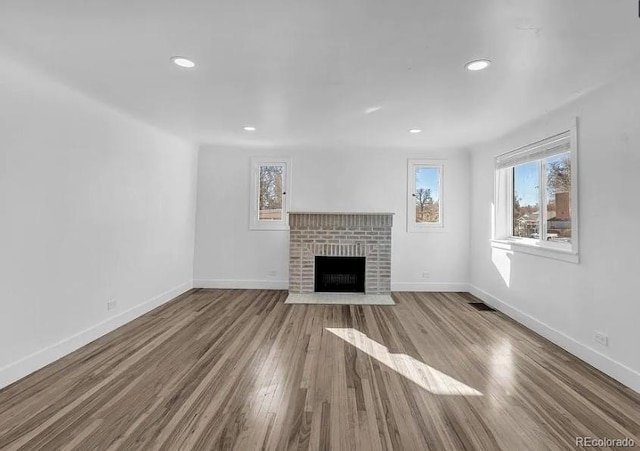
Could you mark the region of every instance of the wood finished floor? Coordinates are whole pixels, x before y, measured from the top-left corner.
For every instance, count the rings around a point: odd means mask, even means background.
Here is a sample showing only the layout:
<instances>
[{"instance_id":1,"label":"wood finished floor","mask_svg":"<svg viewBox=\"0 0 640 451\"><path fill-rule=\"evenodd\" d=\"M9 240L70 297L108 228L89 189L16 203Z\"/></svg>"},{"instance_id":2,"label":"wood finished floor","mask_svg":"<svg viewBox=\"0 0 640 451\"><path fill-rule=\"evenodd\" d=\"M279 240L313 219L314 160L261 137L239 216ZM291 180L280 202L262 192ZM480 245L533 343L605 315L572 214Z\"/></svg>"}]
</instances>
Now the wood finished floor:
<instances>
[{"instance_id":1,"label":"wood finished floor","mask_svg":"<svg viewBox=\"0 0 640 451\"><path fill-rule=\"evenodd\" d=\"M393 293L397 306L284 305L287 292L260 290L193 290L43 369L0 391L0 449L93 450L333 449L348 450L575 449L574 437L631 438L640 444L640 396L499 313L477 310L468 304L474 300L469 294Z\"/></svg>"}]
</instances>

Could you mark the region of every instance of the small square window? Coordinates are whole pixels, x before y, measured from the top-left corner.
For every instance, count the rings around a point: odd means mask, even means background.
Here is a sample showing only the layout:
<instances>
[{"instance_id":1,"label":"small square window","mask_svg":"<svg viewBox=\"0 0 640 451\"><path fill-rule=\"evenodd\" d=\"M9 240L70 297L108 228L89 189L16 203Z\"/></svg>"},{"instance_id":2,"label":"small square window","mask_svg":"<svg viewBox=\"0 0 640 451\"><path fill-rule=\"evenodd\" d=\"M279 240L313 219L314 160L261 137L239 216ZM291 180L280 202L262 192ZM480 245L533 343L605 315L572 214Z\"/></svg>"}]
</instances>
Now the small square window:
<instances>
[{"instance_id":1,"label":"small square window","mask_svg":"<svg viewBox=\"0 0 640 451\"><path fill-rule=\"evenodd\" d=\"M408 160L408 190L407 219L408 231L412 232L442 229L444 224L443 217L443 162L439 160Z\"/></svg>"},{"instance_id":2,"label":"small square window","mask_svg":"<svg viewBox=\"0 0 640 451\"><path fill-rule=\"evenodd\" d=\"M252 158L252 182L250 218L250 229L285 230L288 226L288 201L290 194L287 189L290 182L290 163L288 159L282 158L275 159L269 158Z\"/></svg>"}]
</instances>

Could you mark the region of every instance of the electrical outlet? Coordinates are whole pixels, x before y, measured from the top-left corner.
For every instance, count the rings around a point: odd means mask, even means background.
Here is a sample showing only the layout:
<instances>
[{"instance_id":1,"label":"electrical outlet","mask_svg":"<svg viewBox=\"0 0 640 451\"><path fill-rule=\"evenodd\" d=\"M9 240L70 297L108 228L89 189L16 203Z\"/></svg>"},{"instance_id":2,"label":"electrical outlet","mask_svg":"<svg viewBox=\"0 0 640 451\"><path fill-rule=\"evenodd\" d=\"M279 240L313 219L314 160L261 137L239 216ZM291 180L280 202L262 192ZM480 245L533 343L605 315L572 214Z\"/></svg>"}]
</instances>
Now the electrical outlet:
<instances>
[{"instance_id":1,"label":"electrical outlet","mask_svg":"<svg viewBox=\"0 0 640 451\"><path fill-rule=\"evenodd\" d=\"M422 278L425 279L429 279L431 276L432 275L428 272L423 272L422 274Z\"/></svg>"},{"instance_id":2,"label":"electrical outlet","mask_svg":"<svg viewBox=\"0 0 640 451\"><path fill-rule=\"evenodd\" d=\"M107 304L107 310L113 310L117 308L117 301L112 299L113 300L108 301Z\"/></svg>"},{"instance_id":3,"label":"electrical outlet","mask_svg":"<svg viewBox=\"0 0 640 451\"><path fill-rule=\"evenodd\" d=\"M603 333L598 331L594 331L594 338L596 342L604 346L608 346L608 337L607 335Z\"/></svg>"}]
</instances>

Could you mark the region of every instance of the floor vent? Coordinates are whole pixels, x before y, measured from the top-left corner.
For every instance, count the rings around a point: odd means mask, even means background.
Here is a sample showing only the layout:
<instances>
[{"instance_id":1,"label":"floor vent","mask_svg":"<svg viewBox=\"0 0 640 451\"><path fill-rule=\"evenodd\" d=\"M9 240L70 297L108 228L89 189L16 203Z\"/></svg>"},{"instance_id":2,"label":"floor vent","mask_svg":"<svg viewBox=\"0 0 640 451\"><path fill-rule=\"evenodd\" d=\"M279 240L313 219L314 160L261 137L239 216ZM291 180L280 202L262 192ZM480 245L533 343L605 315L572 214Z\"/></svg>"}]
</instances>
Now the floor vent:
<instances>
[{"instance_id":1,"label":"floor vent","mask_svg":"<svg viewBox=\"0 0 640 451\"><path fill-rule=\"evenodd\" d=\"M473 302L468 304L477 310L482 311L488 311L495 312L496 310L484 303L480 302Z\"/></svg>"}]
</instances>

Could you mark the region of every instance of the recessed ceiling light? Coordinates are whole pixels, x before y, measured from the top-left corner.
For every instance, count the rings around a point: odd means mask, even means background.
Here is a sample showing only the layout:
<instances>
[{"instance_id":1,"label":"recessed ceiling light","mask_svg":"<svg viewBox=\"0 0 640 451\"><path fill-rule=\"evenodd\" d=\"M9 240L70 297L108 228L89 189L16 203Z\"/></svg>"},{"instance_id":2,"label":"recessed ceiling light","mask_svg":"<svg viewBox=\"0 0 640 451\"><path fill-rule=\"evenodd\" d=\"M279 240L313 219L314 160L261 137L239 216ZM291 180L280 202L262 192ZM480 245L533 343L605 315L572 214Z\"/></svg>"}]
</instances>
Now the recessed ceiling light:
<instances>
[{"instance_id":1,"label":"recessed ceiling light","mask_svg":"<svg viewBox=\"0 0 640 451\"><path fill-rule=\"evenodd\" d=\"M487 59L481 59L477 60L471 61L465 64L465 68L470 71L478 71L488 68L491 63L491 61Z\"/></svg>"},{"instance_id":2,"label":"recessed ceiling light","mask_svg":"<svg viewBox=\"0 0 640 451\"><path fill-rule=\"evenodd\" d=\"M420 129L411 129L410 128L409 133L416 134L420 133L423 131Z\"/></svg>"},{"instance_id":3,"label":"recessed ceiling light","mask_svg":"<svg viewBox=\"0 0 640 451\"><path fill-rule=\"evenodd\" d=\"M187 58L179 56L175 56L170 59L174 64L183 68L191 68L195 67L195 63Z\"/></svg>"},{"instance_id":4,"label":"recessed ceiling light","mask_svg":"<svg viewBox=\"0 0 640 451\"><path fill-rule=\"evenodd\" d=\"M256 131L256 128L252 126L245 126L244 125L243 130L250 132Z\"/></svg>"}]
</instances>

